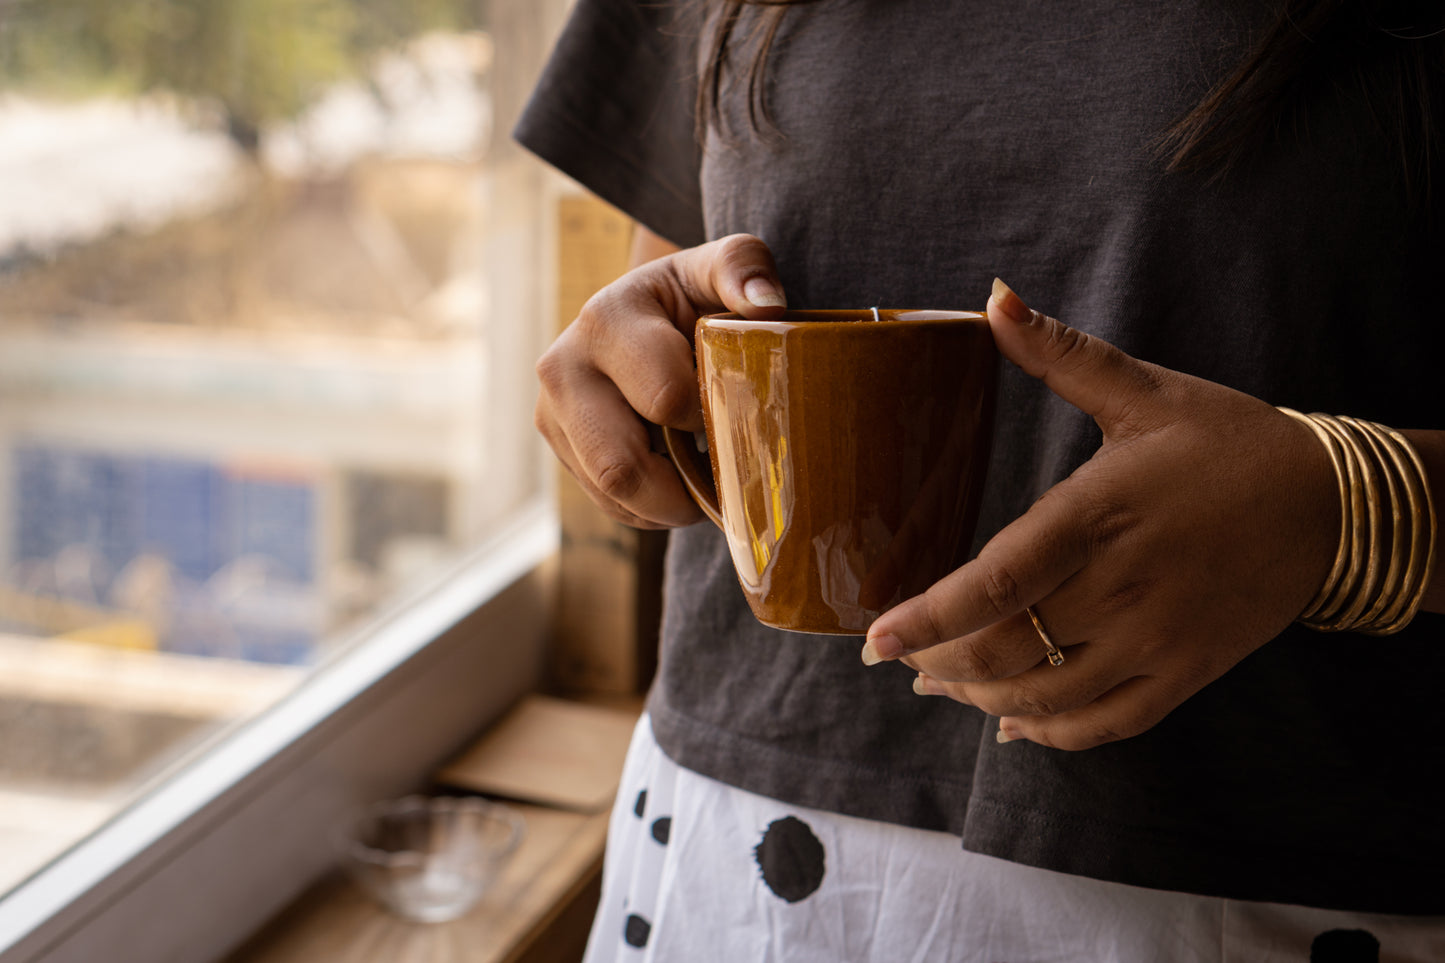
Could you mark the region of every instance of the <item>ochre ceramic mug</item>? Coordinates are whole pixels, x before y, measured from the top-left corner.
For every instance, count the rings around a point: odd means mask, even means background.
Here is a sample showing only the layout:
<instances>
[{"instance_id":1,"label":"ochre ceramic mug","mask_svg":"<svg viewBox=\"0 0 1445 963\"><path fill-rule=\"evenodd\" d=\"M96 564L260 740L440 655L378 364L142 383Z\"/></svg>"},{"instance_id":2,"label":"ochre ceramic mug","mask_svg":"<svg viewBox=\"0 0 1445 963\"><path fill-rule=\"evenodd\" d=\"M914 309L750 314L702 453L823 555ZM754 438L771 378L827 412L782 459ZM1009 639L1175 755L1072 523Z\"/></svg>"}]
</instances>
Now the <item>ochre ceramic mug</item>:
<instances>
[{"instance_id":1,"label":"ochre ceramic mug","mask_svg":"<svg viewBox=\"0 0 1445 963\"><path fill-rule=\"evenodd\" d=\"M735 314L701 317L694 338L708 451L705 460L691 434L667 429L666 444L689 492L726 536L737 574L753 612L762 623L782 629L823 634L860 634L884 610L924 590L967 560L990 453L996 400L997 352L986 318L976 311L868 310L789 311L778 321L748 321Z\"/></svg>"}]
</instances>

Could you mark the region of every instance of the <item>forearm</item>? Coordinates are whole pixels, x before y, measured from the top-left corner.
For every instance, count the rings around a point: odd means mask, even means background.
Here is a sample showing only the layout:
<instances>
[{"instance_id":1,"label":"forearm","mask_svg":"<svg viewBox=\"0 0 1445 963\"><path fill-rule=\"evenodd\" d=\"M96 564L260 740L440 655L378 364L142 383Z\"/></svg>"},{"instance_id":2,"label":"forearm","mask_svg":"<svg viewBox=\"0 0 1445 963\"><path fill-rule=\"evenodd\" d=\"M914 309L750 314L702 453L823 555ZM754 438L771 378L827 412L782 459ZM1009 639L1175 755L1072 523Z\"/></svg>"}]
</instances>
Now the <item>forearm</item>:
<instances>
[{"instance_id":1,"label":"forearm","mask_svg":"<svg viewBox=\"0 0 1445 963\"><path fill-rule=\"evenodd\" d=\"M635 268L656 259L680 251L679 247L647 229L640 224L634 223L632 233L629 268Z\"/></svg>"}]
</instances>

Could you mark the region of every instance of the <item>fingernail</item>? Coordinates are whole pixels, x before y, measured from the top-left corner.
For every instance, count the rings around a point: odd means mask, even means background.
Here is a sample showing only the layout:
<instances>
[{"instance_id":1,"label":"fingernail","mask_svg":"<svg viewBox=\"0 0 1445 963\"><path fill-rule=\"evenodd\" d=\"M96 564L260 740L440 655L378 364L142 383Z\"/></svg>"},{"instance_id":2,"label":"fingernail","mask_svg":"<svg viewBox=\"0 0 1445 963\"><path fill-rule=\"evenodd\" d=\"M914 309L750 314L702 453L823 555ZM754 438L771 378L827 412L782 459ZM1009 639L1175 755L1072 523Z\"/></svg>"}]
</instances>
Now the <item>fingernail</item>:
<instances>
[{"instance_id":1,"label":"fingernail","mask_svg":"<svg viewBox=\"0 0 1445 963\"><path fill-rule=\"evenodd\" d=\"M862 650L862 660L865 665L871 666L883 661L895 659L904 654L904 646L894 635L888 634L868 639Z\"/></svg>"},{"instance_id":2,"label":"fingernail","mask_svg":"<svg viewBox=\"0 0 1445 963\"><path fill-rule=\"evenodd\" d=\"M941 684L932 678L921 673L913 681L913 691L919 696L938 696L946 694Z\"/></svg>"},{"instance_id":3,"label":"fingernail","mask_svg":"<svg viewBox=\"0 0 1445 963\"><path fill-rule=\"evenodd\" d=\"M1004 727L1004 725L1001 721L1000 727L996 735L996 741L1000 744L1005 744L1022 738L1020 733L1010 731Z\"/></svg>"},{"instance_id":4,"label":"fingernail","mask_svg":"<svg viewBox=\"0 0 1445 963\"><path fill-rule=\"evenodd\" d=\"M786 301L782 294L774 284L766 278L761 276L754 276L744 283L743 290L745 297L754 305L760 307L786 307Z\"/></svg>"},{"instance_id":5,"label":"fingernail","mask_svg":"<svg viewBox=\"0 0 1445 963\"><path fill-rule=\"evenodd\" d=\"M1033 315L1031 311L1008 285L1000 279L996 277L993 281L990 300L996 303L1001 311L1011 320L1017 324L1027 324L1032 321Z\"/></svg>"}]
</instances>

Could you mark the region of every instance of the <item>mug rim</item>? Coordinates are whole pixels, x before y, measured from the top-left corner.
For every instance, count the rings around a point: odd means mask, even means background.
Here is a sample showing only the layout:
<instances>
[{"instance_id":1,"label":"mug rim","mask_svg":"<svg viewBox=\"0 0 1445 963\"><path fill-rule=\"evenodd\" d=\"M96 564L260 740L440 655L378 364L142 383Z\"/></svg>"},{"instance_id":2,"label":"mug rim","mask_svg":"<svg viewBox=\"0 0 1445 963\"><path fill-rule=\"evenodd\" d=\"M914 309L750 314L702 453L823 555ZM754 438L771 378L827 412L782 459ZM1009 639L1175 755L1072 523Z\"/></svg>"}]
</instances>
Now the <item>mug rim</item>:
<instances>
[{"instance_id":1,"label":"mug rim","mask_svg":"<svg viewBox=\"0 0 1445 963\"><path fill-rule=\"evenodd\" d=\"M837 328L874 323L872 316L875 310L879 316L876 323L892 325L909 325L953 324L960 322L987 322L987 312L965 310L902 308L865 308L835 309L786 309L781 317L766 319L748 319L735 312L711 313L699 316L697 324L719 329L740 329Z\"/></svg>"}]
</instances>

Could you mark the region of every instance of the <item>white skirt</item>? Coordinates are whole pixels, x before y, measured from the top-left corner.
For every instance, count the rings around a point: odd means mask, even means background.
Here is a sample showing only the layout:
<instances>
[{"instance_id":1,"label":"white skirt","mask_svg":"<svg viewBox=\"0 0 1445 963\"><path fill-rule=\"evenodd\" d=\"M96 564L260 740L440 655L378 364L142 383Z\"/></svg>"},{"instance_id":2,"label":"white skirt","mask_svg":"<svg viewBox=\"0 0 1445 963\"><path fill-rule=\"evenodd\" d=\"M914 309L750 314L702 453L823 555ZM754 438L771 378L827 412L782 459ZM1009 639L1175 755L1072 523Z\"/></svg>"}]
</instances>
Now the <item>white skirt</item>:
<instances>
[{"instance_id":1,"label":"white skirt","mask_svg":"<svg viewBox=\"0 0 1445 963\"><path fill-rule=\"evenodd\" d=\"M1347 913L1151 890L1060 874L967 852L957 837L794 806L744 791L680 768L661 752L644 715L634 734L611 819L601 899L584 963L954 963L1438 963L1445 960L1445 919Z\"/></svg>"}]
</instances>

